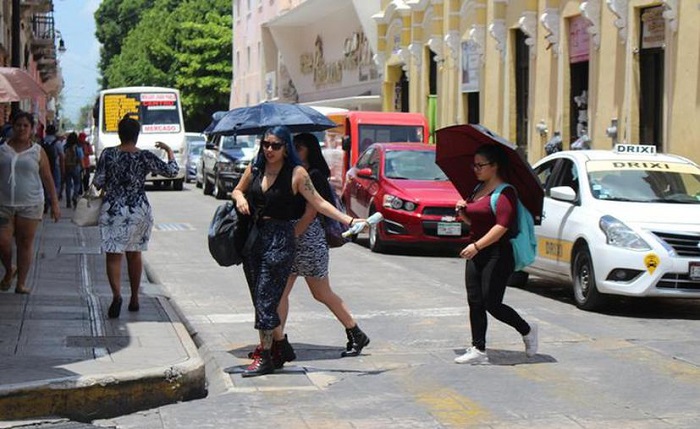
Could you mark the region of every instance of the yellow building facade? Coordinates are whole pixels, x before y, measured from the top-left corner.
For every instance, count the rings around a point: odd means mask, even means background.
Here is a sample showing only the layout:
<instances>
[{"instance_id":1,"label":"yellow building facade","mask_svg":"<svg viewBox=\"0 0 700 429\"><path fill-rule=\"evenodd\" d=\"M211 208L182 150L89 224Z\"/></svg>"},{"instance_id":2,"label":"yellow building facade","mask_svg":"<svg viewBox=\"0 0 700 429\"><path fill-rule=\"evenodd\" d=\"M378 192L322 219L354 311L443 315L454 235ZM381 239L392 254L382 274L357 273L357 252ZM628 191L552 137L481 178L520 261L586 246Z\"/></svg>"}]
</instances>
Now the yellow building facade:
<instances>
[{"instance_id":1,"label":"yellow building facade","mask_svg":"<svg viewBox=\"0 0 700 429\"><path fill-rule=\"evenodd\" d=\"M378 34L376 62L383 68L383 109L387 111L417 111L433 117L436 128L463 123L478 122L516 143L532 163L545 155L544 144L557 135L564 149L579 145L609 150L615 142L653 144L660 151L679 154L700 162L697 148L700 143L700 1L687 0L383 0L380 13L374 16Z\"/></svg>"}]
</instances>

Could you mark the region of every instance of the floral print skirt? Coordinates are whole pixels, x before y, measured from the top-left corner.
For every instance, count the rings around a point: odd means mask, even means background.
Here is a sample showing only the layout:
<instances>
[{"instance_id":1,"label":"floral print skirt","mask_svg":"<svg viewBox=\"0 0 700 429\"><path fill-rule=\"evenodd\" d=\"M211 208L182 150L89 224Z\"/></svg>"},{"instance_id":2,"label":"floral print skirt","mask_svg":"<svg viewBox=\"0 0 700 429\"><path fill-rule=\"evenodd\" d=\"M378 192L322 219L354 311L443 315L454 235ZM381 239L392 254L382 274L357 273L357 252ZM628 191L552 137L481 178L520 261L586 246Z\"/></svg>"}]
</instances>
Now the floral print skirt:
<instances>
[{"instance_id":1,"label":"floral print skirt","mask_svg":"<svg viewBox=\"0 0 700 429\"><path fill-rule=\"evenodd\" d=\"M296 239L296 252L294 262L292 266L291 273L303 277L323 278L328 276L329 254L329 250L325 236L325 232L318 215L302 235Z\"/></svg>"},{"instance_id":2,"label":"floral print skirt","mask_svg":"<svg viewBox=\"0 0 700 429\"><path fill-rule=\"evenodd\" d=\"M150 205L146 200L135 206L115 204L105 200L101 209L99 224L102 250L107 253L121 253L133 251L146 251L154 222Z\"/></svg>"}]
</instances>

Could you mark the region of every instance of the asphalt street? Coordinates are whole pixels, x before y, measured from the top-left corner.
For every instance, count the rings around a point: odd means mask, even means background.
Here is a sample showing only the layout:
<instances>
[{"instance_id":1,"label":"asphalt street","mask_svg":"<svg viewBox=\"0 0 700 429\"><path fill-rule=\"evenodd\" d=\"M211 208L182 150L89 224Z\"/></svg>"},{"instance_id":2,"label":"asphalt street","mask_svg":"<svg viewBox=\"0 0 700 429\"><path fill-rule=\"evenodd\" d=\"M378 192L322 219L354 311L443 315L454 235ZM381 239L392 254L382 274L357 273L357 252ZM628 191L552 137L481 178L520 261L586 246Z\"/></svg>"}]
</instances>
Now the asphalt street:
<instances>
[{"instance_id":1,"label":"asphalt street","mask_svg":"<svg viewBox=\"0 0 700 429\"><path fill-rule=\"evenodd\" d=\"M488 349L491 365L471 366L453 364L454 357L463 352L470 340L463 276L464 262L448 253L411 252L385 255L370 253L364 240L331 251L331 282L334 289L346 302L372 342L360 358L339 358L345 343L344 330L325 307L314 301L305 284L299 280L292 295L288 334L299 356L280 373L246 380L237 372L250 362L245 356L256 344L251 302L241 267L219 268L208 254L206 236L208 223L219 201L205 196L191 184L183 192L156 190L148 192L157 220L149 251L144 254L151 282L161 283L181 312L207 366L209 397L102 421L96 425L126 428L210 428L284 425L289 428L409 428L514 427L631 428L698 427L700 423L700 301L618 299L605 313L584 312L575 308L565 285L532 280L526 289L508 288L505 300L540 328L540 352L534 359L525 356L521 337L509 327L489 318Z\"/></svg>"}]
</instances>

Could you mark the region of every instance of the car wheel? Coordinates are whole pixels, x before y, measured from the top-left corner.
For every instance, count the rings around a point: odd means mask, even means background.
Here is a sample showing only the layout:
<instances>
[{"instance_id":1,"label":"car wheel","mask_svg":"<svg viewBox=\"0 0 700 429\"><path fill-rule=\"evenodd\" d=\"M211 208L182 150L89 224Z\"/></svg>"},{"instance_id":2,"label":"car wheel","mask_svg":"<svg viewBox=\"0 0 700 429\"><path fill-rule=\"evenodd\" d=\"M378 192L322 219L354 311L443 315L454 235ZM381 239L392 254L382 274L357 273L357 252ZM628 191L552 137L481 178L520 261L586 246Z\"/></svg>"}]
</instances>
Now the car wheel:
<instances>
[{"instance_id":1,"label":"car wheel","mask_svg":"<svg viewBox=\"0 0 700 429\"><path fill-rule=\"evenodd\" d=\"M213 184L209 182L209 180L205 174L203 178L203 194L206 195L212 195L214 190L214 186Z\"/></svg>"},{"instance_id":2,"label":"car wheel","mask_svg":"<svg viewBox=\"0 0 700 429\"><path fill-rule=\"evenodd\" d=\"M369 246L371 251L377 253L381 253L385 252L386 248L385 244L381 238L379 229L382 222L376 224L370 225L369 230ZM374 210L370 213L370 217L375 211Z\"/></svg>"},{"instance_id":3,"label":"car wheel","mask_svg":"<svg viewBox=\"0 0 700 429\"><path fill-rule=\"evenodd\" d=\"M583 245L575 251L573 269L573 289L574 297L577 307L584 310L593 310L601 308L603 306L605 299L597 289L592 259L587 246Z\"/></svg>"},{"instance_id":4,"label":"car wheel","mask_svg":"<svg viewBox=\"0 0 700 429\"><path fill-rule=\"evenodd\" d=\"M227 195L225 191L225 189L221 184L220 179L216 176L214 182L214 186L213 193L216 199L225 199Z\"/></svg>"},{"instance_id":5,"label":"car wheel","mask_svg":"<svg viewBox=\"0 0 700 429\"><path fill-rule=\"evenodd\" d=\"M173 181L173 189L176 191L182 191L184 187L184 184L183 179L178 179Z\"/></svg>"}]
</instances>

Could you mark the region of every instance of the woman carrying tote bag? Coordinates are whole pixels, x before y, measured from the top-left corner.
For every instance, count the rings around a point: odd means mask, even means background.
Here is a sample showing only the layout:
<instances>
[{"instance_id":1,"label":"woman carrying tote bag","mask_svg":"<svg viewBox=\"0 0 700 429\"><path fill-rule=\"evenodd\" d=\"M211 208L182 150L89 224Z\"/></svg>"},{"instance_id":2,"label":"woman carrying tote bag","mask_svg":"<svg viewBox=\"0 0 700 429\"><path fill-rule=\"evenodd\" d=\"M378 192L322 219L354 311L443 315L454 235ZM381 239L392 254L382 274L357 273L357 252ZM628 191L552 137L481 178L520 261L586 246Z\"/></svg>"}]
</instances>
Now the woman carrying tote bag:
<instances>
[{"instance_id":1,"label":"woman carrying tote bag","mask_svg":"<svg viewBox=\"0 0 700 429\"><path fill-rule=\"evenodd\" d=\"M136 145L140 129L140 122L125 116L118 124L118 134L121 142L119 146L106 148L101 154L93 181L95 187L105 192L99 219L101 246L106 255L107 273L113 297L108 313L109 318L119 318L122 302L120 282L122 257L126 253L131 292L131 297L128 309L134 312L139 310L139 300L138 295L142 270L141 252L147 249L154 221L151 208L145 192L145 180L148 175L155 174L167 177L175 177L179 169L172 150L166 143L156 142L156 148L166 151L168 159L167 163L149 151L137 149Z\"/></svg>"}]
</instances>

